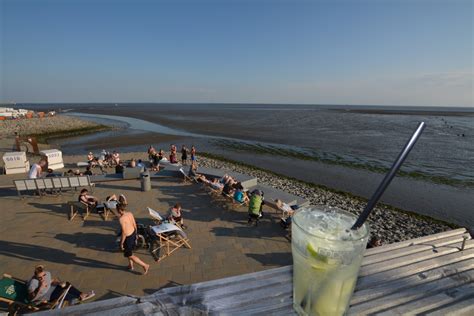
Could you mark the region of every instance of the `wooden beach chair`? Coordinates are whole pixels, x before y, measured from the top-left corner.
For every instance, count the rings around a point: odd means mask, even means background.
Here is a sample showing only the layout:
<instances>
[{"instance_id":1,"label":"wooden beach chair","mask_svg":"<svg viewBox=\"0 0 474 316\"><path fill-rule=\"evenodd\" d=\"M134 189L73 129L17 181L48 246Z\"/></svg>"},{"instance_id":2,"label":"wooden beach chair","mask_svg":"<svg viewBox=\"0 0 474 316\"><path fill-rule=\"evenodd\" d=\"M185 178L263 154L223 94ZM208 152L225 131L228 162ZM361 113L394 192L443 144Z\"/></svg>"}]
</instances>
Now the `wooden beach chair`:
<instances>
[{"instance_id":1,"label":"wooden beach chair","mask_svg":"<svg viewBox=\"0 0 474 316\"><path fill-rule=\"evenodd\" d=\"M147 209L154 222L158 225L159 225L166 221L166 219L162 216L155 210L149 207L148 206Z\"/></svg>"},{"instance_id":2,"label":"wooden beach chair","mask_svg":"<svg viewBox=\"0 0 474 316\"><path fill-rule=\"evenodd\" d=\"M159 262L167 257L171 255L177 250L181 248L186 248L191 249L188 238L185 232L179 227L171 223L163 223L156 226L151 226L151 233L157 237L151 244L150 248L150 252L156 262Z\"/></svg>"},{"instance_id":3,"label":"wooden beach chair","mask_svg":"<svg viewBox=\"0 0 474 316\"><path fill-rule=\"evenodd\" d=\"M84 222L90 214L92 210L94 207L91 206L81 201L69 201L68 203L70 210L69 216L69 220L72 221L79 212L80 209L84 211L82 215Z\"/></svg>"},{"instance_id":4,"label":"wooden beach chair","mask_svg":"<svg viewBox=\"0 0 474 316\"><path fill-rule=\"evenodd\" d=\"M46 304L36 305L28 300L28 292L27 281L16 278L8 274L3 274L3 276L0 280L0 301L8 304L9 315L15 315L18 313L33 312L41 310L61 309L64 305L64 299L72 285L67 286L60 297L54 301Z\"/></svg>"},{"instance_id":5,"label":"wooden beach chair","mask_svg":"<svg viewBox=\"0 0 474 316\"><path fill-rule=\"evenodd\" d=\"M193 177L188 176L183 169L184 168L179 168L179 172L181 173L183 177L183 181L184 183L188 182L193 183L198 183L197 179L196 179Z\"/></svg>"}]
</instances>

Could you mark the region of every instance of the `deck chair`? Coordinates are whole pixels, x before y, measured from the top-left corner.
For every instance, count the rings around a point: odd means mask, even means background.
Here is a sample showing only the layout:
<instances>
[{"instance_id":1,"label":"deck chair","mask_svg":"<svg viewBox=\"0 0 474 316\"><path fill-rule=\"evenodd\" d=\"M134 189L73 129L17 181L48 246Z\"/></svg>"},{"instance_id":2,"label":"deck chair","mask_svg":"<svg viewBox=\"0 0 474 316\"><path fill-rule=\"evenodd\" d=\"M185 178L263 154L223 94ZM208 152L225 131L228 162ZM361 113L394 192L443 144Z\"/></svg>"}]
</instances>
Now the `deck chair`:
<instances>
[{"instance_id":1,"label":"deck chair","mask_svg":"<svg viewBox=\"0 0 474 316\"><path fill-rule=\"evenodd\" d=\"M93 208L93 207L81 201L69 201L68 204L70 208L69 219L71 221L73 220L75 216L79 213L79 209L81 209L84 211L82 215L84 222L90 214Z\"/></svg>"},{"instance_id":2,"label":"deck chair","mask_svg":"<svg viewBox=\"0 0 474 316\"><path fill-rule=\"evenodd\" d=\"M185 182L198 183L197 179L196 179L193 177L188 176L183 169L184 168L179 168L179 172L183 175L183 182Z\"/></svg>"},{"instance_id":3,"label":"deck chair","mask_svg":"<svg viewBox=\"0 0 474 316\"><path fill-rule=\"evenodd\" d=\"M0 302L4 302L8 304L9 315L14 315L18 313L31 312L42 310L57 309L64 307L64 299L70 289L71 285L66 288L58 299L52 302L46 304L36 305L28 300L28 293L27 282L4 273L3 276L0 280Z\"/></svg>"},{"instance_id":4,"label":"deck chair","mask_svg":"<svg viewBox=\"0 0 474 316\"><path fill-rule=\"evenodd\" d=\"M154 210L149 207L147 207L147 209L154 222L158 225L159 225L166 221L164 217L161 216L158 212Z\"/></svg>"},{"instance_id":5,"label":"deck chair","mask_svg":"<svg viewBox=\"0 0 474 316\"><path fill-rule=\"evenodd\" d=\"M104 220L107 220L109 215L112 214L116 217L118 218L119 217L115 211L113 210L116 210L117 205L119 202L115 200L111 200L106 202L105 202L102 204L104 208L104 212L103 214Z\"/></svg>"},{"instance_id":6,"label":"deck chair","mask_svg":"<svg viewBox=\"0 0 474 316\"><path fill-rule=\"evenodd\" d=\"M150 248L150 252L157 263L169 256L177 250L184 247L191 249L188 238L185 232L180 228L178 226L171 223L163 223L156 226L152 226L150 229L152 234L157 237L151 244Z\"/></svg>"}]
</instances>

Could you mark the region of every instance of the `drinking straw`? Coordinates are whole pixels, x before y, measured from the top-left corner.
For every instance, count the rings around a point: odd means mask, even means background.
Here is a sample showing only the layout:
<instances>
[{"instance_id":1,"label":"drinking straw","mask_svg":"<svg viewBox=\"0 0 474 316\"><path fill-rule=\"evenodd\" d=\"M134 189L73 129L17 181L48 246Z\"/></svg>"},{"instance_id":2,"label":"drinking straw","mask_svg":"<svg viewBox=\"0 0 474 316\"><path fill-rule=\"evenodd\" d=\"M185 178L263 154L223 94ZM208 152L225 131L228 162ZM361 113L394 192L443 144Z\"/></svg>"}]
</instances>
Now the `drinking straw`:
<instances>
[{"instance_id":1,"label":"drinking straw","mask_svg":"<svg viewBox=\"0 0 474 316\"><path fill-rule=\"evenodd\" d=\"M355 230L361 227L364 223L368 217L378 201L386 189L413 147L420 136L426 125L424 122L421 122L417 128L400 153L398 157L393 164L391 168L382 181L364 209L351 229Z\"/></svg>"}]
</instances>

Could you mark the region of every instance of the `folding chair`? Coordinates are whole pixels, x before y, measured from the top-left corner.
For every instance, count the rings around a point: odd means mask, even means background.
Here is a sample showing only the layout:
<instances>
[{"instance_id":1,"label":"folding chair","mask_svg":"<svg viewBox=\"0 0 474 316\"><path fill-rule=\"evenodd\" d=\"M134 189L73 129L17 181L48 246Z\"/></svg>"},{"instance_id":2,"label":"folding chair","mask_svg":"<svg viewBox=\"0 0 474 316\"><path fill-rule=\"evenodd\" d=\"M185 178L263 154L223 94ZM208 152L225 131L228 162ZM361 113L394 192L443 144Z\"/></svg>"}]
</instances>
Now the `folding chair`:
<instances>
[{"instance_id":1,"label":"folding chair","mask_svg":"<svg viewBox=\"0 0 474 316\"><path fill-rule=\"evenodd\" d=\"M180 168L179 170L180 172L183 176L183 182L187 182L188 181L192 183L194 182L197 183L199 182L193 177L188 176L183 169L184 168Z\"/></svg>"},{"instance_id":2,"label":"folding chair","mask_svg":"<svg viewBox=\"0 0 474 316\"><path fill-rule=\"evenodd\" d=\"M158 212L154 210L149 207L147 207L147 209L154 222L158 225L163 224L161 223L165 222L165 218L161 216Z\"/></svg>"},{"instance_id":3,"label":"folding chair","mask_svg":"<svg viewBox=\"0 0 474 316\"><path fill-rule=\"evenodd\" d=\"M70 212L69 219L71 222L78 213L79 213L79 209L83 209L85 211L82 215L84 221L86 220L92 210L93 207L81 201L69 201L68 204L70 207Z\"/></svg>"},{"instance_id":4,"label":"folding chair","mask_svg":"<svg viewBox=\"0 0 474 316\"><path fill-rule=\"evenodd\" d=\"M104 211L104 220L107 220L109 215L112 214L116 217L118 218L118 216L115 212L114 210L116 209L118 202L119 201L113 200L112 201L108 201L103 203ZM98 206L99 208L99 205Z\"/></svg>"},{"instance_id":5,"label":"folding chair","mask_svg":"<svg viewBox=\"0 0 474 316\"><path fill-rule=\"evenodd\" d=\"M15 315L19 312L32 312L40 310L54 309L58 309L64 306L64 299L70 289L71 285L66 288L58 299L52 302L46 304L36 305L28 300L28 293L27 282L4 273L3 276L0 280L0 302L4 302L8 304L9 315Z\"/></svg>"},{"instance_id":6,"label":"folding chair","mask_svg":"<svg viewBox=\"0 0 474 316\"><path fill-rule=\"evenodd\" d=\"M191 249L188 238L185 232L180 228L178 226L171 223L163 223L157 226L153 226L149 229L151 230L151 234L157 237L156 239L152 241L150 248L150 252L156 262L159 262L173 253L180 248L187 247L185 248Z\"/></svg>"}]
</instances>

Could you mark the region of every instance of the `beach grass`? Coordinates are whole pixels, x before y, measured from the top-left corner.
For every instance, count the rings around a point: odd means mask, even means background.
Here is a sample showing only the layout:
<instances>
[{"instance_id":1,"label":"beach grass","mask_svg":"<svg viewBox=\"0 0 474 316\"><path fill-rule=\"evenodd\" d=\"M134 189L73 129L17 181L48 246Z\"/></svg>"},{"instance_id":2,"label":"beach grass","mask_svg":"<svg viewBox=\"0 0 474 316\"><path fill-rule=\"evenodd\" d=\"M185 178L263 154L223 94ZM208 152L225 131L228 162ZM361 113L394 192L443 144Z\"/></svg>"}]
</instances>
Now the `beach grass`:
<instances>
[{"instance_id":1,"label":"beach grass","mask_svg":"<svg viewBox=\"0 0 474 316\"><path fill-rule=\"evenodd\" d=\"M98 126L86 127L78 128L58 131L41 133L37 134L30 135L36 137L38 143L48 144L48 140L54 139L70 137L78 136L100 132L107 131L114 128L109 126L103 125L96 125Z\"/></svg>"},{"instance_id":2,"label":"beach grass","mask_svg":"<svg viewBox=\"0 0 474 316\"><path fill-rule=\"evenodd\" d=\"M342 197L366 204L368 201L368 199L343 191L334 189L320 184L316 184L311 182L307 182L302 180L277 173L270 170L258 167L242 162L226 158L220 155L215 154L206 152L200 152L200 155L207 158L247 168L251 170L263 172L267 173L280 178L290 180L297 183L310 187L328 191L332 193L337 194ZM380 202L377 204L383 207L392 211L402 213L408 216L422 220L426 220L445 225L453 229L459 228L459 226L455 224L450 223L427 216L423 215L413 212L405 210Z\"/></svg>"}]
</instances>

